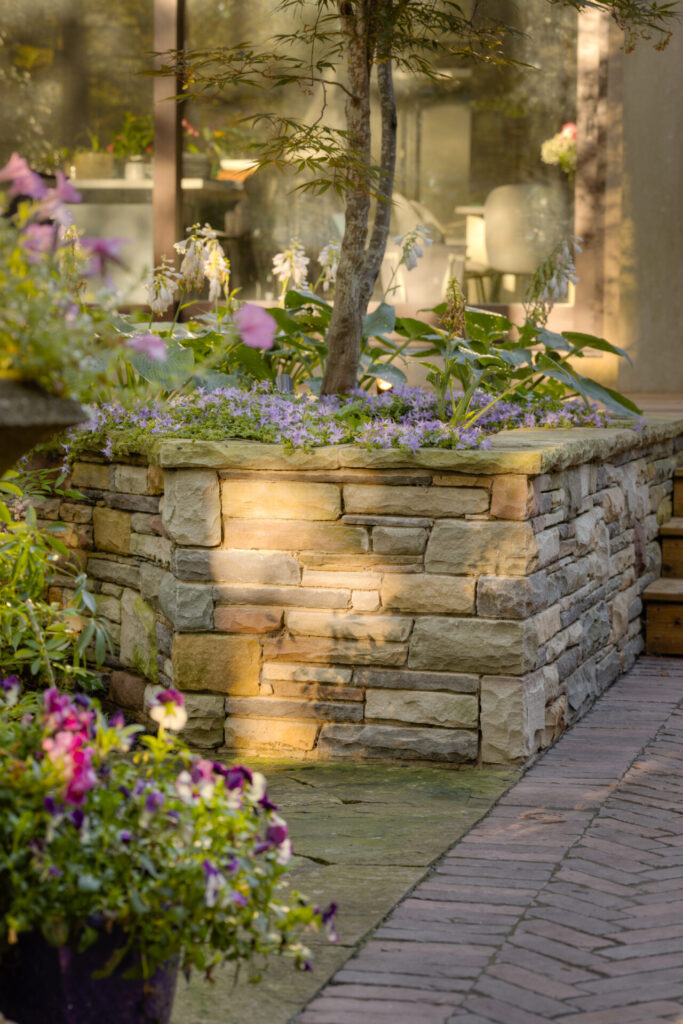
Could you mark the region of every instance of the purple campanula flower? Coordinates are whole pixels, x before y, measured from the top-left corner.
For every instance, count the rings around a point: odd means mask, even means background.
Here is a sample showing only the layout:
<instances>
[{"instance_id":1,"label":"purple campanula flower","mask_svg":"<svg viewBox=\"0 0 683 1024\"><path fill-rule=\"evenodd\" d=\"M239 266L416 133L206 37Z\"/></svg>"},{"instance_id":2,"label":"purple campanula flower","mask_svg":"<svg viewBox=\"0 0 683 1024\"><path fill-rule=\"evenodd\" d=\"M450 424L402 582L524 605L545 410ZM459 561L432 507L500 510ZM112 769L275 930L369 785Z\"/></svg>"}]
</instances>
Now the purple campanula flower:
<instances>
[{"instance_id":1,"label":"purple campanula flower","mask_svg":"<svg viewBox=\"0 0 683 1024\"><path fill-rule=\"evenodd\" d=\"M122 843L126 844L130 842L132 838L132 834L130 830L124 829L119 833L119 837Z\"/></svg>"},{"instance_id":2,"label":"purple campanula flower","mask_svg":"<svg viewBox=\"0 0 683 1024\"><path fill-rule=\"evenodd\" d=\"M63 872L59 867L55 865L51 865L48 870L48 875L53 878L58 878L62 876Z\"/></svg>"},{"instance_id":3,"label":"purple campanula flower","mask_svg":"<svg viewBox=\"0 0 683 1024\"><path fill-rule=\"evenodd\" d=\"M43 802L45 810L51 815L53 816L58 813L58 809L57 804L53 796L49 795L45 797Z\"/></svg>"}]
</instances>

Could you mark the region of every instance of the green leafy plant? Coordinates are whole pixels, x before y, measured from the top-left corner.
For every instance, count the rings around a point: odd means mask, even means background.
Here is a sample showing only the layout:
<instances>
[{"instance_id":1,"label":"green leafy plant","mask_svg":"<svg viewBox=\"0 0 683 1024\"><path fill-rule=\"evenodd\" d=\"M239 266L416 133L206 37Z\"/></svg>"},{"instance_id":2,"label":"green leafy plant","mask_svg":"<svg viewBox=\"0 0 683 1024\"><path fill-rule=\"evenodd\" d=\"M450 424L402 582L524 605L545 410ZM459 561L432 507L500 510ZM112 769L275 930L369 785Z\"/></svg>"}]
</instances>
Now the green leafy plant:
<instances>
[{"instance_id":1,"label":"green leafy plant","mask_svg":"<svg viewBox=\"0 0 683 1024\"><path fill-rule=\"evenodd\" d=\"M125 111L120 129L114 134L111 144L106 148L118 159L124 160L134 156L142 156L149 155L153 152L154 136L154 123L152 115L137 115L130 111Z\"/></svg>"},{"instance_id":2,"label":"green leafy plant","mask_svg":"<svg viewBox=\"0 0 683 1024\"><path fill-rule=\"evenodd\" d=\"M327 926L333 939L334 906L324 913L281 884L293 851L287 827L267 796L264 776L239 766L231 768L195 755L175 735L187 719L181 694L159 688L148 710L158 725L158 734L140 736L131 753L131 745L141 726L125 724L120 712L108 721L95 702L49 690L42 695L20 696L19 681L10 677L0 682L0 956L26 932L40 931L51 945L88 948L102 931L116 931L121 945L102 970L111 972L129 950L137 957L143 977L150 977L158 966L177 958L182 969L210 973L220 962L252 963L271 953L291 957L299 968L309 967L309 952L300 939L303 929Z\"/></svg>"},{"instance_id":3,"label":"green leafy plant","mask_svg":"<svg viewBox=\"0 0 683 1024\"><path fill-rule=\"evenodd\" d=\"M30 503L31 498L18 484L16 474L8 474L0 483L0 494L9 500L0 502L0 587L2 594L0 605L0 663L6 673L14 672L35 683L44 678L48 684L94 690L100 687L99 679L88 665L87 657L90 646L95 665L101 665L112 648L108 633L97 615L95 596L87 589L87 577L72 566L69 550L58 536L64 528L61 523L38 524L35 508ZM48 600L48 589L56 568L69 580L67 603L63 607L59 602ZM66 491L64 497L76 496L77 492ZM63 479L55 482L58 490Z\"/></svg>"}]
</instances>

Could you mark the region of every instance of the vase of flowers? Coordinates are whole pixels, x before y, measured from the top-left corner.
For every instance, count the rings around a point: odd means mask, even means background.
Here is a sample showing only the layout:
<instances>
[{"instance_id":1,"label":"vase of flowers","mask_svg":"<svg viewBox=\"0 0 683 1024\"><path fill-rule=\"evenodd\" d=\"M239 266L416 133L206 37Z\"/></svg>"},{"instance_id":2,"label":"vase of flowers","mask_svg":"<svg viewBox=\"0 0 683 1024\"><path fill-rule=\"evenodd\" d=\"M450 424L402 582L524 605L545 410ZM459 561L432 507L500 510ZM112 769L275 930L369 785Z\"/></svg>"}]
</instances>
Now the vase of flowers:
<instances>
[{"instance_id":1,"label":"vase of flowers","mask_svg":"<svg viewBox=\"0 0 683 1024\"><path fill-rule=\"evenodd\" d=\"M561 130L553 136L542 143L541 150L541 158L544 163L551 165L558 165L572 182L576 171L577 157L577 127L575 123L569 122L562 126Z\"/></svg>"},{"instance_id":2,"label":"vase of flowers","mask_svg":"<svg viewBox=\"0 0 683 1024\"><path fill-rule=\"evenodd\" d=\"M122 161L124 165L124 178L128 180L140 180L150 176L154 141L154 124L152 115L137 115L131 111L125 111L121 126L114 136L112 141L107 148L117 160Z\"/></svg>"},{"instance_id":3,"label":"vase of flowers","mask_svg":"<svg viewBox=\"0 0 683 1024\"><path fill-rule=\"evenodd\" d=\"M168 1024L177 970L210 973L217 965L275 953L291 957L298 968L309 967L309 954L299 935L304 928L327 926L333 938L333 908L323 913L280 884L292 853L287 827L267 795L264 777L241 766L231 767L194 755L176 736L186 720L182 696L174 690L157 691L149 710L158 727L157 735L144 734L140 725L127 725L119 712L110 719L86 695L71 696L53 689L21 696L19 680L14 676L0 682L0 1012L20 1024Z\"/></svg>"}]
</instances>

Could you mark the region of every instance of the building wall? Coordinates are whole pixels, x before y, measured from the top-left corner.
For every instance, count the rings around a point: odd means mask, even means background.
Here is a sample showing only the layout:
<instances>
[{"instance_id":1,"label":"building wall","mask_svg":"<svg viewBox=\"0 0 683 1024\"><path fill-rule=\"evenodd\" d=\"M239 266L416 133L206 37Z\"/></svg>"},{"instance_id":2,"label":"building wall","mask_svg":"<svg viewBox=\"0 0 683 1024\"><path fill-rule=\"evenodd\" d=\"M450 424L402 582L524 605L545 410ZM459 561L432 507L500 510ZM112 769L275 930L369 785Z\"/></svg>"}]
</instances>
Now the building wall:
<instances>
[{"instance_id":1,"label":"building wall","mask_svg":"<svg viewBox=\"0 0 683 1024\"><path fill-rule=\"evenodd\" d=\"M633 368L620 361L618 383L621 390L683 392L683 289L680 282L683 269L683 25L678 25L665 52L657 52L648 42L641 42L632 54L624 54L621 68L613 67L613 85L621 76L623 92L623 143L618 332L620 344L631 354Z\"/></svg>"}]
</instances>

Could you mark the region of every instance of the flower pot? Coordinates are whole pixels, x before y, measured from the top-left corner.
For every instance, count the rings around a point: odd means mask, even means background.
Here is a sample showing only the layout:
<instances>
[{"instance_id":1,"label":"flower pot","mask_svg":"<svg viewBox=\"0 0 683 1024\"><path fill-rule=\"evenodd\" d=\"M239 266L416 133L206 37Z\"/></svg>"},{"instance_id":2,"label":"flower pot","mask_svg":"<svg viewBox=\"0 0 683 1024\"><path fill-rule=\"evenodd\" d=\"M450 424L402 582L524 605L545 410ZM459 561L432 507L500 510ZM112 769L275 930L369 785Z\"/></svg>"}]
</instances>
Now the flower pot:
<instances>
[{"instance_id":1,"label":"flower pot","mask_svg":"<svg viewBox=\"0 0 683 1024\"><path fill-rule=\"evenodd\" d=\"M0 961L0 1012L13 1024L169 1024L177 979L177 965L161 966L150 979L127 978L123 975L137 964L135 954L127 954L112 974L104 978L92 978L93 972L100 971L114 951L123 944L123 933L115 928L111 934L105 933L82 954L67 946L57 948L49 945L39 932L25 933Z\"/></svg>"},{"instance_id":2,"label":"flower pot","mask_svg":"<svg viewBox=\"0 0 683 1024\"><path fill-rule=\"evenodd\" d=\"M139 155L128 157L124 165L124 179L130 181L142 181L151 178L152 174L152 162Z\"/></svg>"},{"instance_id":3,"label":"flower pot","mask_svg":"<svg viewBox=\"0 0 683 1024\"><path fill-rule=\"evenodd\" d=\"M199 178L206 179L210 176L211 166L211 160L207 155L200 153L195 153L185 150L182 154L182 176L190 178Z\"/></svg>"},{"instance_id":4,"label":"flower pot","mask_svg":"<svg viewBox=\"0 0 683 1024\"><path fill-rule=\"evenodd\" d=\"M102 179L114 177L115 161L113 154L105 152L87 152L73 155L72 165L74 169L74 178L79 179Z\"/></svg>"},{"instance_id":5,"label":"flower pot","mask_svg":"<svg viewBox=\"0 0 683 1024\"><path fill-rule=\"evenodd\" d=\"M76 402L50 394L33 384L17 380L9 371L6 375L0 374L0 475L13 466L18 459L37 444L48 439L53 435L88 418L85 409Z\"/></svg>"}]
</instances>

